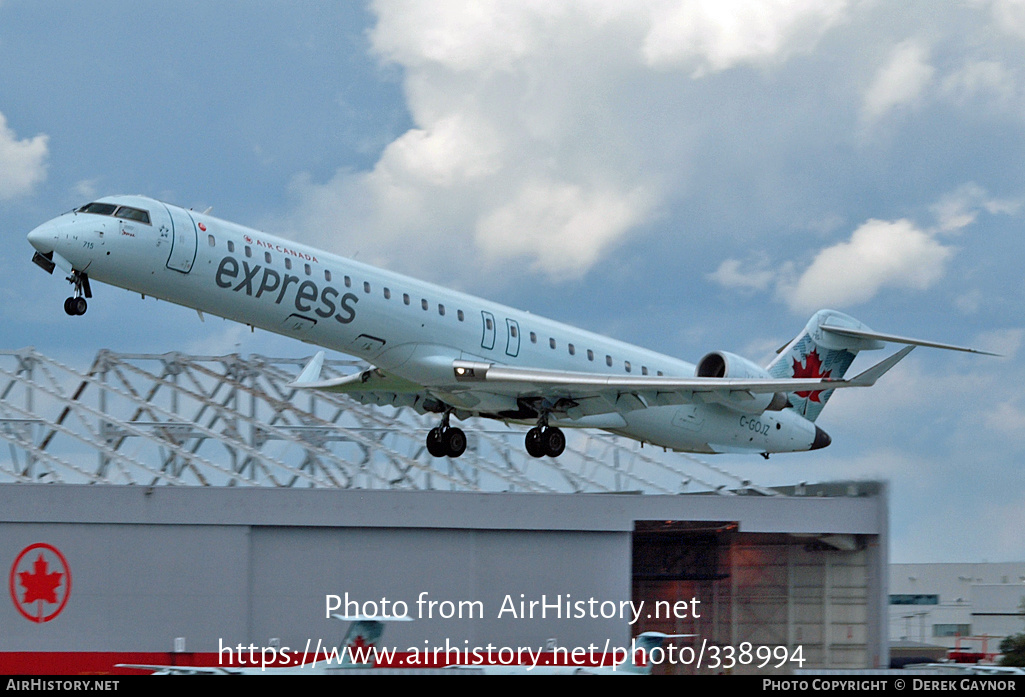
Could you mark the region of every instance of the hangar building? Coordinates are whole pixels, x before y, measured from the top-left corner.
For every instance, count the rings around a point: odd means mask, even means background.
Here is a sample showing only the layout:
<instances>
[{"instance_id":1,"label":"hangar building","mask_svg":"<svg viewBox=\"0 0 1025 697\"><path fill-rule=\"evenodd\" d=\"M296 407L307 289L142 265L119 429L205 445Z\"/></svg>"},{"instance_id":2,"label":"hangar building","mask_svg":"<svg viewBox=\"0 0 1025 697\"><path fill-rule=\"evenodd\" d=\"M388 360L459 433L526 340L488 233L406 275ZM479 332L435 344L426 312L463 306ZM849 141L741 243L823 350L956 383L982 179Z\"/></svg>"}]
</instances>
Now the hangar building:
<instances>
[{"instance_id":1,"label":"hangar building","mask_svg":"<svg viewBox=\"0 0 1025 697\"><path fill-rule=\"evenodd\" d=\"M8 598L0 612L0 673L113 672L115 663L217 664L237 646L292 650L337 644L344 630L329 612L405 610L415 621L389 624L379 644L413 656L432 652L439 663L473 662L472 648L608 651L646 630L696 635L674 641L678 659L655 669L666 673L787 672L795 668L863 668L887 665L887 500L883 485L861 482L769 489L741 481L715 486L712 467L676 454L664 461L615 439L573 442L563 463L518 462L520 449L485 431L465 461L422 458L420 434L429 424L401 412L388 417L333 395L297 399L282 387L290 374L268 358L100 355L90 371L76 372L27 350L6 354L16 365L0 367L0 436L9 443L10 458L0 468L0 558L8 567ZM758 646L787 647L759 670ZM408 449L394 439L409 431Z\"/></svg>"}]
</instances>

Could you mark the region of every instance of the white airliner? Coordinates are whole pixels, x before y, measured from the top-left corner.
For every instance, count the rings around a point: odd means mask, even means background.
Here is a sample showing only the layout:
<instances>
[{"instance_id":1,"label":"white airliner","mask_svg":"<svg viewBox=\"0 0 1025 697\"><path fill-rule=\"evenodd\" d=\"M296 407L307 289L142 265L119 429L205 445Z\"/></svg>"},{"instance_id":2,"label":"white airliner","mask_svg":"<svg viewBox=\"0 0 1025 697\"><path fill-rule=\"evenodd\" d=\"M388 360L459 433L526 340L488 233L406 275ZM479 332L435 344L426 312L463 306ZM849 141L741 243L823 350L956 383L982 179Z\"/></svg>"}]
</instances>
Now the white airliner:
<instances>
[{"instance_id":1,"label":"white airliner","mask_svg":"<svg viewBox=\"0 0 1025 697\"><path fill-rule=\"evenodd\" d=\"M284 653L264 647L257 647L247 652L248 645L241 645L236 654L229 649L227 658L221 651L218 658L226 664L214 666L186 666L139 664L116 664L115 667L151 671L151 675L322 675L330 672L349 669L373 667L374 648L381 637L387 622L412 621L409 616L368 616L364 615L348 616L333 614L333 618L352 623L337 650L331 651L326 650L313 656L308 656L300 650L292 649ZM280 663L297 663L283 668ZM306 663L300 663L302 658L313 659ZM320 650L319 642L314 650Z\"/></svg>"},{"instance_id":2,"label":"white airliner","mask_svg":"<svg viewBox=\"0 0 1025 697\"><path fill-rule=\"evenodd\" d=\"M566 445L561 427L597 428L671 450L702 453L742 452L763 454L813 450L827 446L832 439L814 423L835 388L871 385L917 345L981 353L972 349L874 332L840 311L820 310L766 368L724 350L708 353L695 366L672 357L331 254L203 214L141 196L111 196L82 206L34 229L27 238L37 251L32 260L51 274L56 266L65 272L75 291L64 303L69 316L85 313L93 279L366 359L374 368L343 378L320 380L323 351L312 358L293 386L346 393L367 404L403 406L440 415L440 424L427 435L427 448L434 457L458 457L466 448L466 434L449 420L477 416L527 424L526 449L533 457L558 457ZM858 351L883 348L883 342L906 344L904 348L849 380L843 377Z\"/></svg>"}]
</instances>

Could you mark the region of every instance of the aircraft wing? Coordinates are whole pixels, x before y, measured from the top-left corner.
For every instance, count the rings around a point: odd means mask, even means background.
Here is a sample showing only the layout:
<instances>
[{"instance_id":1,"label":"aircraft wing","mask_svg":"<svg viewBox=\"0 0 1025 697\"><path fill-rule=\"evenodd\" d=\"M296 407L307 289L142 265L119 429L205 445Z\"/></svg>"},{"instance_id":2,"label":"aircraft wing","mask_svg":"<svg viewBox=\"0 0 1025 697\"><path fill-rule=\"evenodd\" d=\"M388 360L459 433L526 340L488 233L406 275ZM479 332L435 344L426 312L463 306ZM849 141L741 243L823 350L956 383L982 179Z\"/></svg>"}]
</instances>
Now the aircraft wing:
<instances>
[{"instance_id":1,"label":"aircraft wing","mask_svg":"<svg viewBox=\"0 0 1025 697\"><path fill-rule=\"evenodd\" d=\"M908 346L850 379L810 378L729 378L630 376L526 368L476 361L454 360L452 366L454 383L443 390L434 389L429 392L443 399L460 395L484 393L518 399L543 399L554 405L553 411L565 413L571 419L592 415L631 411L656 406L702 403L719 403L737 406L757 399L755 395L827 390L840 388L869 386L913 350L914 346ZM432 396L425 387L373 368L352 375L326 380L318 379L324 355L320 351L290 386L348 394L365 404L420 407Z\"/></svg>"},{"instance_id":2,"label":"aircraft wing","mask_svg":"<svg viewBox=\"0 0 1025 697\"><path fill-rule=\"evenodd\" d=\"M290 387L346 394L363 403L379 406L408 407L417 408L427 397L424 386L408 381L375 368L370 368L361 372L337 378L321 380L320 375L324 358L324 351L319 351L304 368L299 377L289 385Z\"/></svg>"},{"instance_id":3,"label":"aircraft wing","mask_svg":"<svg viewBox=\"0 0 1025 697\"><path fill-rule=\"evenodd\" d=\"M821 391L847 387L868 387L912 351L915 346L908 346L850 379L810 378L732 378L629 376L522 368L482 362L453 360L453 372L457 383L469 387L474 384L496 393L512 393L519 397L545 397L571 418L610 412L624 412L656 406L702 403L716 403L743 408L744 402L755 402L757 395ZM557 403L567 399L571 404L560 409Z\"/></svg>"},{"instance_id":4,"label":"aircraft wing","mask_svg":"<svg viewBox=\"0 0 1025 697\"><path fill-rule=\"evenodd\" d=\"M241 674L241 671L228 669L223 667L209 666L180 666L137 664L116 664L115 667L151 671L151 675L226 675Z\"/></svg>"}]
</instances>

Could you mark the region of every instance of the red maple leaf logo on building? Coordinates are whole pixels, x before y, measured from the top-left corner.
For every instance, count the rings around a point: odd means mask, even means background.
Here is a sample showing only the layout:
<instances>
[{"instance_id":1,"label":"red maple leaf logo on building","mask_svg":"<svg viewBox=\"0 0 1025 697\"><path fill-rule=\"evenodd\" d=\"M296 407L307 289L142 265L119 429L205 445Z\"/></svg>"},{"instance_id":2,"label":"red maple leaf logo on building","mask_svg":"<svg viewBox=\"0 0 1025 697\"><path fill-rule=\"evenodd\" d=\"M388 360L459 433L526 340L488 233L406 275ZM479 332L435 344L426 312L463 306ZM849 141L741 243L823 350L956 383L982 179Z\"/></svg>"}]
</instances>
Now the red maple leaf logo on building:
<instances>
[{"instance_id":1,"label":"red maple leaf logo on building","mask_svg":"<svg viewBox=\"0 0 1025 697\"><path fill-rule=\"evenodd\" d=\"M33 572L24 571L18 573L21 584L26 591L21 603L28 604L39 600L49 603L57 603L56 590L60 585L63 574L59 572L48 572L48 565L41 552L33 564Z\"/></svg>"},{"instance_id":2,"label":"red maple leaf logo on building","mask_svg":"<svg viewBox=\"0 0 1025 697\"><path fill-rule=\"evenodd\" d=\"M812 350L807 356L803 365L796 360L793 360L793 378L828 378L831 373L831 369L822 373L822 365L821 360L816 350ZM808 401L821 402L820 397L822 390L817 391L799 391L794 393L799 397L810 399Z\"/></svg>"}]
</instances>

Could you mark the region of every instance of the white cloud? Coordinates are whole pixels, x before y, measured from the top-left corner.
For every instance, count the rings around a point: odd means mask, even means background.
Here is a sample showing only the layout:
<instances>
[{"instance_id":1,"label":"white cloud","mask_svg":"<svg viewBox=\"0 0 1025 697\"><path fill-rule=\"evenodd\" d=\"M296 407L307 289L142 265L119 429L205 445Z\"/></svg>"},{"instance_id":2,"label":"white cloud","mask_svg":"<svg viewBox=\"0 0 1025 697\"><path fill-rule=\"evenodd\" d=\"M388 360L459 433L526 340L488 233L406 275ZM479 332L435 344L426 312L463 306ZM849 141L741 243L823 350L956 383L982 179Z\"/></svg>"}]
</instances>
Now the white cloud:
<instances>
[{"instance_id":1,"label":"white cloud","mask_svg":"<svg viewBox=\"0 0 1025 697\"><path fill-rule=\"evenodd\" d=\"M820 251L812 263L792 286L781 287L782 296L793 310L802 312L824 307L842 307L860 303L870 299L884 287L926 289L941 277L953 250L942 245L908 220L886 221L872 219L862 224L852 235L851 239Z\"/></svg>"},{"instance_id":2,"label":"white cloud","mask_svg":"<svg viewBox=\"0 0 1025 697\"><path fill-rule=\"evenodd\" d=\"M935 70L928 62L928 53L925 47L912 39L899 44L893 51L887 63L879 70L864 96L862 111L864 118L869 121L876 121L895 108L906 105L912 105L918 101L933 77Z\"/></svg>"},{"instance_id":3,"label":"white cloud","mask_svg":"<svg viewBox=\"0 0 1025 697\"><path fill-rule=\"evenodd\" d=\"M744 0L697 0L693 2L655 2L651 9L651 28L644 41L643 52L646 62L653 66L680 66L690 69L695 77L726 69L739 64L780 61L795 53L810 49L828 29L846 19L847 3L843 0L771 0L755 3Z\"/></svg>"},{"instance_id":4,"label":"white cloud","mask_svg":"<svg viewBox=\"0 0 1025 697\"><path fill-rule=\"evenodd\" d=\"M690 147L682 105L665 108L667 73L677 72L683 80L746 63L780 63L795 52L812 48L827 28L844 19L846 0L777 0L764 4L698 2L683 6L658 0L627 4L612 0L567 2L493 0L437 3L379 0L372 5L379 20L369 35L375 55L403 68L405 98L414 127L392 140L370 171L340 170L325 183L301 174L292 184L299 205L290 222L296 234L344 253L363 252L361 259L384 262L390 267L447 281L513 260L555 280L583 275L663 210L668 191L680 192L672 182L686 164Z\"/></svg>"},{"instance_id":5,"label":"white cloud","mask_svg":"<svg viewBox=\"0 0 1025 697\"><path fill-rule=\"evenodd\" d=\"M983 188L972 182L968 182L942 197L932 208L937 220L937 224L942 231L952 231L959 230L974 222L981 211L993 214L1015 214L1021 207L1021 201L996 199L988 194Z\"/></svg>"},{"instance_id":6,"label":"white cloud","mask_svg":"<svg viewBox=\"0 0 1025 697\"><path fill-rule=\"evenodd\" d=\"M75 194L81 199L91 199L96 197L99 183L99 179L95 178L90 179L86 179L76 182L72 188Z\"/></svg>"},{"instance_id":7,"label":"white cloud","mask_svg":"<svg viewBox=\"0 0 1025 697\"><path fill-rule=\"evenodd\" d=\"M724 260L715 271L705 277L723 287L750 292L765 290L775 285L777 296L796 311L803 312L828 306L841 307L867 301L884 288L926 289L939 280L955 250L936 239L944 233L957 233L975 222L981 213L993 215L1015 215L1022 209L1022 201L992 197L983 187L968 181L940 197L929 209L935 217L935 225L924 229L905 219L896 221L868 220L853 232L850 239L820 250L807 268L800 272L791 260L774 265L765 255L743 261L732 258ZM955 308L964 313L976 313L985 296L977 289L964 291L954 300Z\"/></svg>"},{"instance_id":8,"label":"white cloud","mask_svg":"<svg viewBox=\"0 0 1025 697\"><path fill-rule=\"evenodd\" d=\"M1013 358L1021 348L1022 342L1025 337L1025 330L1018 329L992 330L979 336L977 345L980 349L996 353L1005 358Z\"/></svg>"},{"instance_id":9,"label":"white cloud","mask_svg":"<svg viewBox=\"0 0 1025 697\"><path fill-rule=\"evenodd\" d=\"M765 261L756 262L756 269L749 271L741 271L741 261L733 258L723 261L715 272L709 273L707 277L722 287L750 291L762 291L767 289L775 279L775 273L764 267Z\"/></svg>"},{"instance_id":10,"label":"white cloud","mask_svg":"<svg viewBox=\"0 0 1025 697\"><path fill-rule=\"evenodd\" d=\"M29 139L18 140L14 132L7 126L6 117L0 112L0 200L7 200L28 194L34 187L46 178L46 161L48 154L48 135L41 134Z\"/></svg>"},{"instance_id":11,"label":"white cloud","mask_svg":"<svg viewBox=\"0 0 1025 697\"><path fill-rule=\"evenodd\" d=\"M978 99L988 100L993 106L1007 107L1018 102L1018 79L1016 73L997 60L979 60L969 62L959 69L944 77L942 81L942 93L956 104L978 108Z\"/></svg>"},{"instance_id":12,"label":"white cloud","mask_svg":"<svg viewBox=\"0 0 1025 697\"><path fill-rule=\"evenodd\" d=\"M998 28L1002 31L1020 37L1025 37L1025 3L1020 0L993 0L991 7L993 17Z\"/></svg>"},{"instance_id":13,"label":"white cloud","mask_svg":"<svg viewBox=\"0 0 1025 697\"><path fill-rule=\"evenodd\" d=\"M985 425L990 429L1006 437L1015 439L1018 443L1025 432L1025 412L1019 407L1008 402L1003 402L995 405L984 414Z\"/></svg>"},{"instance_id":14,"label":"white cloud","mask_svg":"<svg viewBox=\"0 0 1025 697\"><path fill-rule=\"evenodd\" d=\"M641 188L628 192L547 181L533 181L525 183L514 199L481 219L477 227L476 241L486 259L497 260L519 256L535 256L533 267L554 276L579 276L592 266L620 234L643 220L648 213L650 195Z\"/></svg>"}]
</instances>

